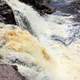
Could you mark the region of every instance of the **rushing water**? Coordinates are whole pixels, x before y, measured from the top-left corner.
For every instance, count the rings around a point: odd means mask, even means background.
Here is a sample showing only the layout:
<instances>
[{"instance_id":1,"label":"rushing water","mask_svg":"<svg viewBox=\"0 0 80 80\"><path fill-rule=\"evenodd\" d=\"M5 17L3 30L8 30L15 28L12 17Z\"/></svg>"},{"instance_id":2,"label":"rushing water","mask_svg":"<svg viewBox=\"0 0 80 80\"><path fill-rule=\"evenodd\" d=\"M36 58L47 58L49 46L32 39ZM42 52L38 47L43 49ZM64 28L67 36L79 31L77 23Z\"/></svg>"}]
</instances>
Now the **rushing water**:
<instances>
[{"instance_id":1,"label":"rushing water","mask_svg":"<svg viewBox=\"0 0 80 80\"><path fill-rule=\"evenodd\" d=\"M54 59L54 56L57 63L58 61L58 69L59 67L58 71L60 71L58 75L59 79L55 79L58 80L66 80L70 79L71 80L76 80L72 78L74 77L69 76L73 73L69 71L71 70L68 66L65 62L67 62L65 61L67 60L63 61L65 56L66 59L67 55L70 59L74 60L75 57L75 62L79 61L79 58L76 56L75 55L76 51L75 50L76 49L74 45L73 43L77 41L78 39L79 41L80 35L80 27L78 22L74 22L72 19L74 16L70 14L62 13L61 11L57 11L51 15L47 15L47 14L43 16L40 16L38 12L34 10L31 6L27 5L26 4L21 2L17 0L5 0L7 3L12 9L14 13L15 19L17 23L17 25L21 26L21 27L26 29L31 32L31 34L37 37L37 38L44 47L46 47L49 52L49 56L50 54L53 59ZM72 46L73 46L75 52L73 54L72 50ZM68 49L71 51L70 53L68 50ZM67 73L68 71L69 73L69 74ZM63 69L64 67L64 71Z\"/></svg>"},{"instance_id":2,"label":"rushing water","mask_svg":"<svg viewBox=\"0 0 80 80\"><path fill-rule=\"evenodd\" d=\"M76 36L79 37L80 27L78 24L80 23L78 23L73 21L70 19L74 17L73 16L69 14L63 13L59 11L55 11L57 12L51 15L47 15L43 17L40 16L37 11L35 11L32 7L20 2L17 0L11 1L13 0L6 0L6 2L10 5L13 10L15 17L15 19L17 23L17 25L21 26L29 30L29 31L40 39L45 38L55 40L64 44L64 45L68 45L72 43L76 38L75 38Z\"/></svg>"},{"instance_id":3,"label":"rushing water","mask_svg":"<svg viewBox=\"0 0 80 80\"><path fill-rule=\"evenodd\" d=\"M78 22L75 22L72 20L73 16L69 14L63 13L59 11L57 11L53 14L51 15L47 15L43 16L43 17L39 15L37 11L34 10L31 6L27 5L26 4L21 2L17 0L11 1L13 0L5 0L11 7L14 13L16 22L17 22L17 25L22 26L24 28L28 29L28 31L30 31L34 36L38 36L37 37L42 43L43 44L45 45L43 46L51 46L54 42L54 45L56 41L57 42L61 44L65 44L63 45L68 46L75 41L76 41L77 38L79 38L80 34L79 35L80 31L80 27Z\"/></svg>"}]
</instances>

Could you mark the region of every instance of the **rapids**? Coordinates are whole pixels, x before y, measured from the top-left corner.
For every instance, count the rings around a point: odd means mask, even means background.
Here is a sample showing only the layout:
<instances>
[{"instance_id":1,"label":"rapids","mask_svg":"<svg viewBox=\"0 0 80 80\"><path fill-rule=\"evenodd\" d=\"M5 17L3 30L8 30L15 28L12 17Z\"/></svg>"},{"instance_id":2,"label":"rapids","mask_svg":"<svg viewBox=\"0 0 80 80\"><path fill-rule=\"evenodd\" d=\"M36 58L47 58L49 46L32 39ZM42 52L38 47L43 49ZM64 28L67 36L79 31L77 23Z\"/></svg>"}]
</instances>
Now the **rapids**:
<instances>
[{"instance_id":1,"label":"rapids","mask_svg":"<svg viewBox=\"0 0 80 80\"><path fill-rule=\"evenodd\" d=\"M38 12L33 9L32 6L26 5L26 4L21 2L17 0L5 0L8 5L12 8L15 18L16 22L18 26L21 26L21 28L24 28L31 32L32 35L35 36L46 49L53 60L54 61L56 62L57 66L56 72L54 71L53 71L55 75L56 76L52 76L56 78L53 80L80 80L80 76L79 78L80 72L79 73L80 68L80 53L77 51L80 51L79 46L80 48L80 39L79 41L80 35L80 26L78 22L74 22L72 19L74 16L70 14L63 13L59 11L57 11L51 15L47 15L47 14L43 16L40 16Z\"/></svg>"}]
</instances>

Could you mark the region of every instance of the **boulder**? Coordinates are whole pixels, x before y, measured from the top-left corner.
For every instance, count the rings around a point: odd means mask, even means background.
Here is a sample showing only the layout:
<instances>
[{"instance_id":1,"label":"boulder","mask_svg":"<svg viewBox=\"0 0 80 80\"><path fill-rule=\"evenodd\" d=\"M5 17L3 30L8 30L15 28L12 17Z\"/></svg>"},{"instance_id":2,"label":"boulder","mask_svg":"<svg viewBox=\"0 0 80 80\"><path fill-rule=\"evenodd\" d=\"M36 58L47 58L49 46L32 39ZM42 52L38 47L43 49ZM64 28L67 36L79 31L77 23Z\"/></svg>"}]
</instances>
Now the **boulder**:
<instances>
[{"instance_id":1,"label":"boulder","mask_svg":"<svg viewBox=\"0 0 80 80\"><path fill-rule=\"evenodd\" d=\"M0 64L0 80L25 80L24 77L21 76L19 72L15 69L15 66L13 66L5 64Z\"/></svg>"}]
</instances>

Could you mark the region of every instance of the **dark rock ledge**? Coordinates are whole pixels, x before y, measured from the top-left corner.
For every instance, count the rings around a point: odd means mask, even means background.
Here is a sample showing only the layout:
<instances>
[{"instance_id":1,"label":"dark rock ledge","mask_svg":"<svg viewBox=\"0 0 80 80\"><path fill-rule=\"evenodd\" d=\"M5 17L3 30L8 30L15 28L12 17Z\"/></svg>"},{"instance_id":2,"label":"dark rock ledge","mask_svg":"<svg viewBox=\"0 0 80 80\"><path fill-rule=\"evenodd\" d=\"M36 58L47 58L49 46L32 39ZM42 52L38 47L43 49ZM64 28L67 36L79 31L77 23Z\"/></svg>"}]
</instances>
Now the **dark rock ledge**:
<instances>
[{"instance_id":1,"label":"dark rock ledge","mask_svg":"<svg viewBox=\"0 0 80 80\"><path fill-rule=\"evenodd\" d=\"M53 14L51 13L55 12L55 8L54 8L49 5L49 1L51 0L18 0L20 1L30 5L35 9L42 15L46 14L44 13L49 14Z\"/></svg>"},{"instance_id":2,"label":"dark rock ledge","mask_svg":"<svg viewBox=\"0 0 80 80\"><path fill-rule=\"evenodd\" d=\"M0 0L0 22L2 22L8 24L16 24L15 19L13 13L11 9L5 2Z\"/></svg>"}]
</instances>

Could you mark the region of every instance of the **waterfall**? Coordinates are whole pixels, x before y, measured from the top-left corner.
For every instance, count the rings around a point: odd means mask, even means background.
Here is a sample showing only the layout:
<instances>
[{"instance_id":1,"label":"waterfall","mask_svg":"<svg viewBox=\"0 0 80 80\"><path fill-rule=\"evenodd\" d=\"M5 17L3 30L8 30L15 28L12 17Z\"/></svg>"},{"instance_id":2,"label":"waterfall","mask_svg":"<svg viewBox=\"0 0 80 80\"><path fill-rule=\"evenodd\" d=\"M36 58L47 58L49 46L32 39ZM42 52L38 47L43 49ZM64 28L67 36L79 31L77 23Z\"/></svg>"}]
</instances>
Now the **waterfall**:
<instances>
[{"instance_id":1,"label":"waterfall","mask_svg":"<svg viewBox=\"0 0 80 80\"><path fill-rule=\"evenodd\" d=\"M74 26L73 28L73 25L74 23L70 21L70 18L72 18L72 16L69 16L68 18L64 16L58 16L54 14L55 15L51 14L53 15L47 15L43 17L39 15L40 14L31 7L33 6L25 5L27 4L21 2L18 0L13 0L15 1L9 0L5 0L7 3L12 9L14 13L15 19L17 23L17 25L18 25L26 29L28 29L28 31L30 31L34 36L38 36L37 37L43 45L48 47L48 48L52 46L50 45L56 44L55 41L59 42L60 43L65 45L66 46L70 44L75 40L74 36L79 33L79 26L77 26L76 30ZM61 13L59 11L59 14L57 12L55 13L59 15ZM77 33L76 31L77 29Z\"/></svg>"},{"instance_id":2,"label":"waterfall","mask_svg":"<svg viewBox=\"0 0 80 80\"><path fill-rule=\"evenodd\" d=\"M21 26L27 29L29 30L27 31L29 31L40 39L43 40L43 39L47 40L48 39L48 42L50 40L51 42L51 38L52 36L55 41L56 39L55 38L57 38L58 41L61 41L66 44L68 44L73 40L69 40L69 43L67 39L63 39L69 35L69 34L66 30L67 26L68 26L70 25L64 26L67 24L70 24L70 22L67 22L70 20L67 20L66 24L65 22L66 19L64 18L63 20L63 17L59 17L54 15L54 17L52 14L50 18L54 21L52 21L50 19L50 21L45 18L43 18L43 17L39 15L40 14L31 7L33 6L26 5L26 4L21 2L17 0L11 1L13 0L5 0L11 7L14 13L16 22L17 22L17 25ZM58 24L58 23L62 23L63 25ZM57 36L62 36L62 38L60 39L61 38ZM54 37L55 33L57 35ZM44 38L48 38L46 39ZM59 38L60 40L58 40ZM62 34L63 33L65 34Z\"/></svg>"},{"instance_id":3,"label":"waterfall","mask_svg":"<svg viewBox=\"0 0 80 80\"><path fill-rule=\"evenodd\" d=\"M46 31L45 32L45 27L47 29L49 26L45 20L44 22L44 19L38 14L39 13L35 11L31 6L27 5L24 3L22 3L17 0L11 1L13 0L6 0L6 2L10 5L13 10L17 24L20 26L22 26L26 28L26 26L32 27L31 28L34 32L36 35L41 34L46 34L50 32ZM28 21L30 25L26 25L28 24ZM44 27L41 26L45 25L44 26Z\"/></svg>"},{"instance_id":4,"label":"waterfall","mask_svg":"<svg viewBox=\"0 0 80 80\"><path fill-rule=\"evenodd\" d=\"M56 74L57 72L56 76L57 76L55 80L75 80L75 78L79 78L76 80L79 80L80 79L78 75L79 75L78 70L80 70L79 66L78 68L77 66L79 62L80 65L80 60L78 56L80 56L79 52L77 51L80 51L80 44L79 46L80 42L79 40L80 36L80 27L77 22L72 21L71 18L73 18L73 16L69 14L69 16L62 16L66 14L64 12L62 15L62 13L58 11L55 13L51 15L47 15L42 17L43 16L40 16L38 12L32 8L33 7L28 5L24 3L23 3L18 0L5 0L7 3L12 9L14 13L15 18L17 25L21 26L21 28L24 28L31 32L32 34L33 35L39 40L43 47L45 47L48 52L48 53L53 59L53 61L54 59L56 64L57 62L57 67ZM78 43L77 41L78 39Z\"/></svg>"},{"instance_id":5,"label":"waterfall","mask_svg":"<svg viewBox=\"0 0 80 80\"><path fill-rule=\"evenodd\" d=\"M52 49L52 46L53 44L56 45L55 41L51 40L51 36L54 34L55 36L56 30L55 28L57 28L61 29L59 28L63 29L61 27L54 22L54 24L52 21L52 24L49 20L48 22L47 19L39 15L37 11L34 10L31 6L27 5L26 4L21 2L17 0L11 1L13 0L5 0L12 9L14 13L17 24L23 28L29 29L30 29L33 34L34 35L35 35L43 46L49 51L49 55L54 59L53 57L55 57L52 55L55 55L56 58L55 59L59 61L59 58L61 58L61 53L60 52L56 52L56 55L55 52L57 50ZM52 31L52 26L54 28ZM62 31L64 32L64 28ZM59 34L61 31L58 33ZM27 25L28 23L29 25ZM28 28L26 27L28 26ZM57 56L58 55L60 56Z\"/></svg>"}]
</instances>

